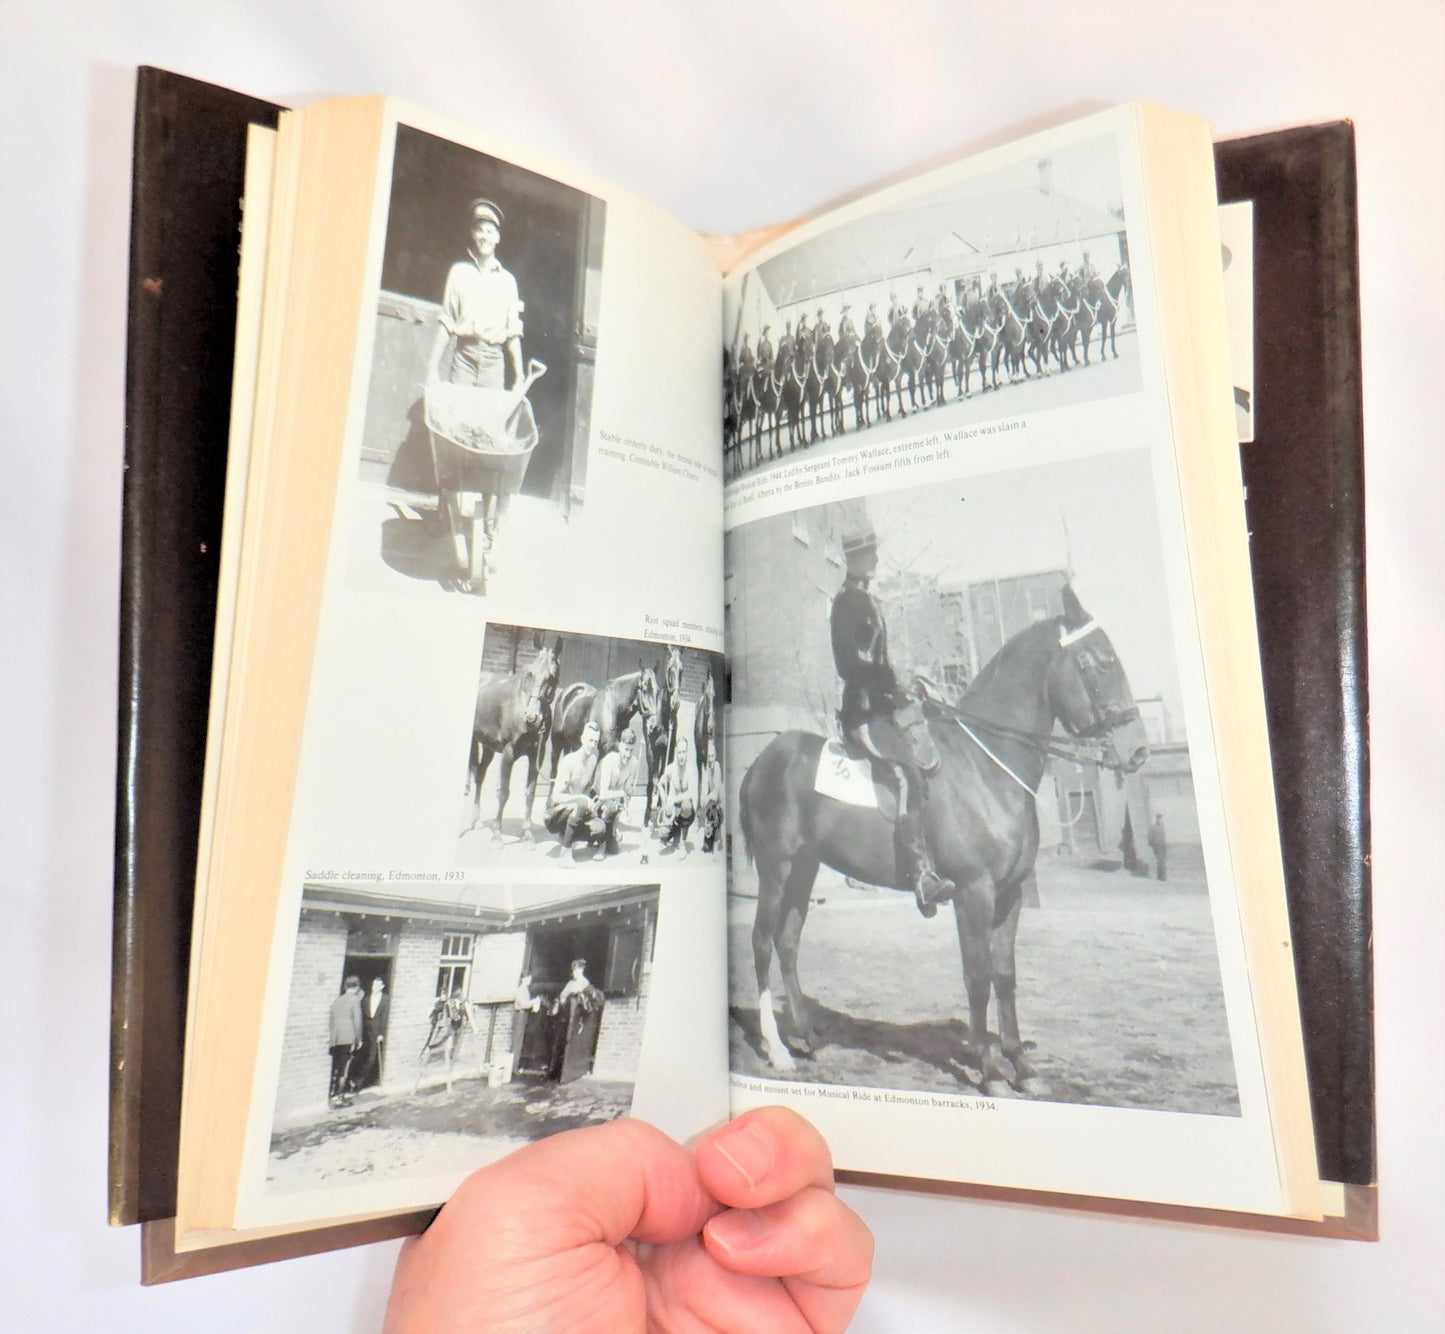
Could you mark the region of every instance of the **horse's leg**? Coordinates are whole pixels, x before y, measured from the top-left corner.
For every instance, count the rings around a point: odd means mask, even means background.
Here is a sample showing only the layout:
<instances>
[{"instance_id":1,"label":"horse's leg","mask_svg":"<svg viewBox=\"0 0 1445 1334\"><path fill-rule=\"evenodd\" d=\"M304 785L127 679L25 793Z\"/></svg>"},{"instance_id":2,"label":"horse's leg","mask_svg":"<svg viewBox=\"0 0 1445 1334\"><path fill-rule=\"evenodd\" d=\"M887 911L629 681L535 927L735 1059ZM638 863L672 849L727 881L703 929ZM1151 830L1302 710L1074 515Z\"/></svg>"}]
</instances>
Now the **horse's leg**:
<instances>
[{"instance_id":1,"label":"horse's leg","mask_svg":"<svg viewBox=\"0 0 1445 1334\"><path fill-rule=\"evenodd\" d=\"M1000 887L991 942L991 965L994 993L996 997L1001 1053L1014 1068L1009 1081L1019 1091L1035 1095L1042 1091L1036 1072L1025 1059L1017 1017L1015 947L1022 895L1022 881Z\"/></svg>"},{"instance_id":2,"label":"horse's leg","mask_svg":"<svg viewBox=\"0 0 1445 1334\"><path fill-rule=\"evenodd\" d=\"M771 865L765 853L757 858L758 896L752 935L760 1035L768 1063L774 1070L791 1071L796 1064L778 1030L771 990L771 963L783 907L787 862Z\"/></svg>"},{"instance_id":3,"label":"horse's leg","mask_svg":"<svg viewBox=\"0 0 1445 1334\"><path fill-rule=\"evenodd\" d=\"M531 748L523 754L526 764L525 801L522 838L526 843L535 843L533 824L533 809L538 777L538 761L542 743L539 738Z\"/></svg>"},{"instance_id":4,"label":"horse's leg","mask_svg":"<svg viewBox=\"0 0 1445 1334\"><path fill-rule=\"evenodd\" d=\"M497 812L493 826L494 834L494 842L500 842L503 837L502 825L504 809L509 795L511 773L515 759L512 746L508 745L502 751L499 759Z\"/></svg>"},{"instance_id":5,"label":"horse's leg","mask_svg":"<svg viewBox=\"0 0 1445 1334\"><path fill-rule=\"evenodd\" d=\"M819 1044L812 1022L808 1002L802 991L798 975L798 950L820 861L816 854L804 849L793 857L782 890L781 918L775 936L780 971L796 1045L805 1055L811 1055Z\"/></svg>"},{"instance_id":6,"label":"horse's leg","mask_svg":"<svg viewBox=\"0 0 1445 1334\"><path fill-rule=\"evenodd\" d=\"M954 908L969 1010L969 1029L961 1060L967 1071L977 1070L980 1088L1002 1076L992 1050L987 1021L992 982L991 936L994 918L995 887L991 876L985 872L966 882L960 880L954 899Z\"/></svg>"},{"instance_id":7,"label":"horse's leg","mask_svg":"<svg viewBox=\"0 0 1445 1334\"><path fill-rule=\"evenodd\" d=\"M494 752L482 743L474 740L477 753L477 758L474 773L474 811L470 829L477 829L481 824L481 802L483 782Z\"/></svg>"}]
</instances>

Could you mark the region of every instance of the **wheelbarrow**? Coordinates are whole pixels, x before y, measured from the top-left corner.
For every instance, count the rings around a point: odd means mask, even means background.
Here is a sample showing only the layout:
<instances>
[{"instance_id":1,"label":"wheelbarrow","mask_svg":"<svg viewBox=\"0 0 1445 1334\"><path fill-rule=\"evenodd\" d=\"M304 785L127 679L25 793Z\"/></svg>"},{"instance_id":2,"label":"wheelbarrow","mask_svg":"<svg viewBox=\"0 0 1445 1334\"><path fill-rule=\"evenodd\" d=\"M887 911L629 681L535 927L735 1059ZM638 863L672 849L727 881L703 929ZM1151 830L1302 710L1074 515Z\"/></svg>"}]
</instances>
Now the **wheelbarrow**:
<instances>
[{"instance_id":1,"label":"wheelbarrow","mask_svg":"<svg viewBox=\"0 0 1445 1334\"><path fill-rule=\"evenodd\" d=\"M438 382L431 383L425 389L424 408L438 492L438 518L451 540L457 571L451 583L459 590L484 595L501 522L511 499L521 487L539 435L527 392L548 368L533 358L522 381L511 390Z\"/></svg>"}]
</instances>

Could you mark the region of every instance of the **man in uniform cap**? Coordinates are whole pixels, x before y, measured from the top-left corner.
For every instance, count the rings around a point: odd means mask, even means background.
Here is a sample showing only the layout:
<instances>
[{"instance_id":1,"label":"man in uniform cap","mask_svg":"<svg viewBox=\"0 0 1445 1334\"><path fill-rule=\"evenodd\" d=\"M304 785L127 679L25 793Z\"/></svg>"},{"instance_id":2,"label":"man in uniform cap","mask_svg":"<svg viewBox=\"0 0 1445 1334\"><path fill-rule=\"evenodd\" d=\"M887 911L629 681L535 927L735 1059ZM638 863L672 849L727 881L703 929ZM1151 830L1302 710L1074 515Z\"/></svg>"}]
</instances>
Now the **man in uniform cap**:
<instances>
[{"instance_id":1,"label":"man in uniform cap","mask_svg":"<svg viewBox=\"0 0 1445 1334\"><path fill-rule=\"evenodd\" d=\"M794 339L791 319L785 319L784 331L778 345L776 361L780 366L786 363L792 358L794 343Z\"/></svg>"},{"instance_id":2,"label":"man in uniform cap","mask_svg":"<svg viewBox=\"0 0 1445 1334\"><path fill-rule=\"evenodd\" d=\"M870 526L845 534L843 545L847 571L846 581L832 603L830 626L834 664L844 684L839 719L850 749L888 762L900 777L899 809L894 831L896 860L913 891L919 911L926 917L935 916L938 903L951 897L956 886L936 873L925 841L922 813L922 767L898 715L918 708L900 688L888 659L886 625L881 608L867 586L877 566L877 540Z\"/></svg>"},{"instance_id":3,"label":"man in uniform cap","mask_svg":"<svg viewBox=\"0 0 1445 1334\"><path fill-rule=\"evenodd\" d=\"M471 244L466 258L452 265L445 285L438 328L429 364L432 379L502 389L508 387L508 370L513 386L522 380L522 304L514 276L495 259L503 222L502 209L490 199L478 198L469 204Z\"/></svg>"},{"instance_id":4,"label":"man in uniform cap","mask_svg":"<svg viewBox=\"0 0 1445 1334\"><path fill-rule=\"evenodd\" d=\"M762 327L757 348L757 363L766 369L770 369L774 352L773 345L769 337L771 325L765 323Z\"/></svg>"}]
</instances>

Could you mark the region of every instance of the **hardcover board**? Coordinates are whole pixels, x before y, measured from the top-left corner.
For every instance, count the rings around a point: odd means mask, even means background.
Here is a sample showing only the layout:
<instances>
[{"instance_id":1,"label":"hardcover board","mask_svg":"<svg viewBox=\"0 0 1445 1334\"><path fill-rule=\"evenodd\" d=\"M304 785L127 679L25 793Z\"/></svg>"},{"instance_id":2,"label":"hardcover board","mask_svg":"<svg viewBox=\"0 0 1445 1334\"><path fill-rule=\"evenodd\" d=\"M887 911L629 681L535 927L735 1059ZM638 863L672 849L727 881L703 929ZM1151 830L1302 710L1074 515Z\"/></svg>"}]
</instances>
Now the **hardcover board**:
<instances>
[{"instance_id":1,"label":"hardcover board","mask_svg":"<svg viewBox=\"0 0 1445 1334\"><path fill-rule=\"evenodd\" d=\"M177 1254L172 1233L189 946L230 404L241 195L248 123L274 125L281 107L163 71L143 67L137 89L128 346L112 1037L110 1212L112 1224L145 1223L142 1281L157 1282L393 1237L425 1226L428 1212ZM1222 143L1215 148L1221 200L1254 200L1256 440L1243 447L1263 667L1321 1175L1363 1189L1374 1181L1374 1116L1368 831L1361 399L1353 127L1337 123ZM949 1185L943 1193L1040 1202L1165 1218L1369 1238L1375 1234L1373 1190L1347 1190L1347 1217L1314 1225Z\"/></svg>"}]
</instances>

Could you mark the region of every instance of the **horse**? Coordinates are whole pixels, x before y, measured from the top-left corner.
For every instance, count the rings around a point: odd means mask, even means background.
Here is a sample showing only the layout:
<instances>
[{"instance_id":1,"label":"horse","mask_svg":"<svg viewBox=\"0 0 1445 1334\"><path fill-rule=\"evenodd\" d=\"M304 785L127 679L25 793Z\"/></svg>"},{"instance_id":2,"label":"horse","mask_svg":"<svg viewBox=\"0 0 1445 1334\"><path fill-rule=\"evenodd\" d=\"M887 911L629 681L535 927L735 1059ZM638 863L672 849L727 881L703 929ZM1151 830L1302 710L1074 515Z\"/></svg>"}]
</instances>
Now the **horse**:
<instances>
[{"instance_id":1,"label":"horse","mask_svg":"<svg viewBox=\"0 0 1445 1334\"><path fill-rule=\"evenodd\" d=\"M843 343L852 339L834 340L831 334L825 331L819 335L815 346L814 363L820 386L820 405L826 404L825 432L835 436L843 434L845 427L841 368L845 353Z\"/></svg>"},{"instance_id":2,"label":"horse","mask_svg":"<svg viewBox=\"0 0 1445 1334\"><path fill-rule=\"evenodd\" d=\"M1120 265L1106 283L1096 277L1090 288L1097 306L1097 319L1100 329L1100 355L1102 360L1106 341L1115 359L1118 355L1115 339L1116 326L1123 293L1130 288L1131 280L1128 265Z\"/></svg>"},{"instance_id":3,"label":"horse","mask_svg":"<svg viewBox=\"0 0 1445 1334\"><path fill-rule=\"evenodd\" d=\"M950 311L939 315L935 320L925 361L924 375L925 383L931 390L934 403L946 404L946 376L949 346L952 339L954 322Z\"/></svg>"},{"instance_id":4,"label":"horse","mask_svg":"<svg viewBox=\"0 0 1445 1334\"><path fill-rule=\"evenodd\" d=\"M1001 289L994 298L994 315L999 325L999 335L994 357L994 378L997 385L999 363L1001 358L1007 368L1011 383L1015 381L1021 370L1026 380L1029 375L1026 359L1026 330L1024 322L1006 293Z\"/></svg>"},{"instance_id":5,"label":"horse","mask_svg":"<svg viewBox=\"0 0 1445 1334\"><path fill-rule=\"evenodd\" d=\"M656 707L658 689L655 671L640 664L638 671L611 679L600 690L586 682L575 682L564 688L557 697L553 714L550 755L550 779L554 785L561 757L580 748L583 731L590 721L599 728L599 757L615 748L619 736L639 713L649 717Z\"/></svg>"},{"instance_id":6,"label":"horse","mask_svg":"<svg viewBox=\"0 0 1445 1334\"><path fill-rule=\"evenodd\" d=\"M501 840L503 814L508 798L513 764L521 757L527 765L522 839L533 841L532 811L541 761L550 730L563 640L559 635L551 647L543 646L526 669L506 675L485 674L478 684L468 770L474 797L474 810L470 830L481 824L481 795L484 778L493 756L499 754L497 811L493 827L494 840Z\"/></svg>"},{"instance_id":7,"label":"horse","mask_svg":"<svg viewBox=\"0 0 1445 1334\"><path fill-rule=\"evenodd\" d=\"M926 694L919 706L938 765L924 792L924 825L937 869L957 885L953 903L969 1009L969 1027L959 1065L987 1092L1009 1084L1023 1092L1036 1092L1035 1075L1024 1058L1016 1011L1014 950L1023 883L1033 873L1039 838L1036 802L1050 754L1133 773L1148 759L1147 738L1122 666L1105 631L1086 613L1070 585L1062 590L1063 615L1035 623L1007 641L963 694L957 711ZM758 899L752 935L760 1031L767 1058L775 1070L795 1067L773 1015L770 970L776 950L796 1050L809 1055L818 1043L798 977L799 944L820 862L850 877L894 889L907 889L907 879L895 860L893 821L883 812L844 805L813 791L823 736L790 730L771 740L745 774L740 795L740 820L746 855L758 868ZM998 1046L986 1027L990 992L998 996ZM1056 722L1062 724L1066 737L1052 736Z\"/></svg>"},{"instance_id":8,"label":"horse","mask_svg":"<svg viewBox=\"0 0 1445 1334\"><path fill-rule=\"evenodd\" d=\"M986 301L981 294L975 294L967 302L961 317L961 325L972 344L972 355L978 365L983 391L989 390L989 368L994 364L994 389L998 388L996 367L994 355L998 332L997 327L989 323Z\"/></svg>"},{"instance_id":9,"label":"horse","mask_svg":"<svg viewBox=\"0 0 1445 1334\"><path fill-rule=\"evenodd\" d=\"M655 706L644 722L644 741L647 749L648 769L643 827L650 827L653 816L661 806L658 795L663 773L672 758L676 743L678 707L681 696L683 666L680 648L669 644L666 666L659 663L655 671L661 684L656 693Z\"/></svg>"},{"instance_id":10,"label":"horse","mask_svg":"<svg viewBox=\"0 0 1445 1334\"><path fill-rule=\"evenodd\" d=\"M962 398L971 397L969 385L970 365L974 348L974 339L964 325L960 313L955 317L947 351L947 361L952 368L957 391Z\"/></svg>"},{"instance_id":11,"label":"horse","mask_svg":"<svg viewBox=\"0 0 1445 1334\"><path fill-rule=\"evenodd\" d=\"M850 391L855 420L855 429L862 430L869 426L869 393L871 377L870 371L864 359L863 350L867 343L861 343L855 338L840 339L838 359L840 384L840 412L842 408L842 390ZM877 351L875 346L874 363L876 368Z\"/></svg>"},{"instance_id":12,"label":"horse","mask_svg":"<svg viewBox=\"0 0 1445 1334\"><path fill-rule=\"evenodd\" d=\"M769 355L766 359L760 356L754 372L753 395L757 405L755 433L753 441L754 466L761 464L764 458L763 449L765 437L770 437L768 457L776 457L780 452L780 437L781 421L779 409L781 377L775 366L773 357Z\"/></svg>"},{"instance_id":13,"label":"horse","mask_svg":"<svg viewBox=\"0 0 1445 1334\"><path fill-rule=\"evenodd\" d=\"M792 353L785 365L781 383L780 412L787 420L789 452L797 450L800 440L806 444L804 421L806 390L810 364L810 354L801 339L794 343Z\"/></svg>"},{"instance_id":14,"label":"horse","mask_svg":"<svg viewBox=\"0 0 1445 1334\"><path fill-rule=\"evenodd\" d=\"M1047 282L1038 294L1038 305L1041 312L1050 322L1050 329L1046 342L1047 351L1055 357L1062 372L1070 369L1068 359L1068 334L1077 310L1067 304L1068 289L1060 279L1054 278Z\"/></svg>"}]
</instances>

